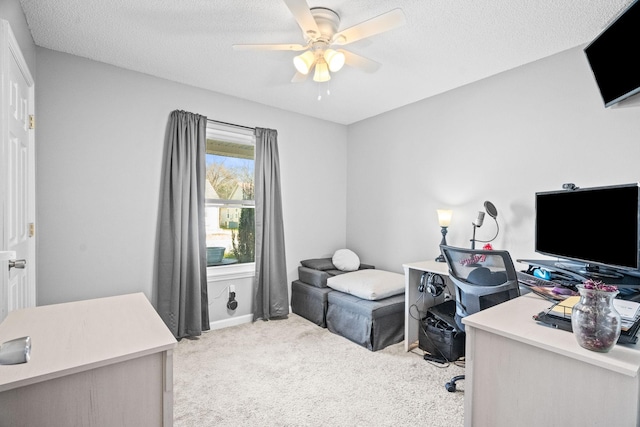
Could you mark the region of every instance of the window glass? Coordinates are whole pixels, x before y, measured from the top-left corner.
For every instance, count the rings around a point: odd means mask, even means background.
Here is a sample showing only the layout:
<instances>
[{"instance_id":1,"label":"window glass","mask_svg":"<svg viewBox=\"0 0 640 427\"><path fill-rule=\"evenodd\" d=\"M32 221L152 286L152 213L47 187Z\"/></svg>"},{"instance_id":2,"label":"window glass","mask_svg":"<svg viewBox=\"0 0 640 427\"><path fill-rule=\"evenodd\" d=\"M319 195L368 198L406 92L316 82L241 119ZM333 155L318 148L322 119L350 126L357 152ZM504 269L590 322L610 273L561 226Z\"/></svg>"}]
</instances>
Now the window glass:
<instances>
[{"instance_id":1,"label":"window glass","mask_svg":"<svg viewBox=\"0 0 640 427\"><path fill-rule=\"evenodd\" d=\"M240 131L210 124L207 129L205 199L205 212L207 251L207 266L212 267L255 262L255 205L254 188L255 142L252 132Z\"/></svg>"}]
</instances>

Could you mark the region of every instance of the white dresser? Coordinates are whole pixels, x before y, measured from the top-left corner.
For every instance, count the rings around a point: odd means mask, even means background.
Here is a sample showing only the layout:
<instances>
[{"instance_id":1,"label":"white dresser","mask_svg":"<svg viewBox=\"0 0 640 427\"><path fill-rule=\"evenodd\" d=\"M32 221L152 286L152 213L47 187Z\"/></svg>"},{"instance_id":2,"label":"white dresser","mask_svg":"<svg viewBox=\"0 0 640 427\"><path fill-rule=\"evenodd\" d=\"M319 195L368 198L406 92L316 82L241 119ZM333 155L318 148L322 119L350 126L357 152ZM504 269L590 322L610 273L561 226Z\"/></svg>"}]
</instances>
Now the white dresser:
<instances>
[{"instance_id":1,"label":"white dresser","mask_svg":"<svg viewBox=\"0 0 640 427\"><path fill-rule=\"evenodd\" d=\"M31 361L23 364L0 366L0 425L15 426L171 426L173 422L173 351L177 342L143 293L126 295L29 308L11 312L0 325L0 343L24 336L31 336Z\"/></svg>"}]
</instances>

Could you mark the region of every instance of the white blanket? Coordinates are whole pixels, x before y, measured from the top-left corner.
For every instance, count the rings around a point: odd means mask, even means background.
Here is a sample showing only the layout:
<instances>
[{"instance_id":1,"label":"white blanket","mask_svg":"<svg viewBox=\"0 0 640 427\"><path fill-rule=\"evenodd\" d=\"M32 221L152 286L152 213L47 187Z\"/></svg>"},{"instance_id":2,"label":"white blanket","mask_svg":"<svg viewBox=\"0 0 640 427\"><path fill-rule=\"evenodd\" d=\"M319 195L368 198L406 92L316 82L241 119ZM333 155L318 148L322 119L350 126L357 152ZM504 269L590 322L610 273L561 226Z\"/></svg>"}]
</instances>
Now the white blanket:
<instances>
[{"instance_id":1,"label":"white blanket","mask_svg":"<svg viewBox=\"0 0 640 427\"><path fill-rule=\"evenodd\" d=\"M338 275L327 279L327 286L335 290L350 294L363 299L372 300L377 300L404 293L404 275L383 270L369 269L364 269L356 271Z\"/></svg>"}]
</instances>

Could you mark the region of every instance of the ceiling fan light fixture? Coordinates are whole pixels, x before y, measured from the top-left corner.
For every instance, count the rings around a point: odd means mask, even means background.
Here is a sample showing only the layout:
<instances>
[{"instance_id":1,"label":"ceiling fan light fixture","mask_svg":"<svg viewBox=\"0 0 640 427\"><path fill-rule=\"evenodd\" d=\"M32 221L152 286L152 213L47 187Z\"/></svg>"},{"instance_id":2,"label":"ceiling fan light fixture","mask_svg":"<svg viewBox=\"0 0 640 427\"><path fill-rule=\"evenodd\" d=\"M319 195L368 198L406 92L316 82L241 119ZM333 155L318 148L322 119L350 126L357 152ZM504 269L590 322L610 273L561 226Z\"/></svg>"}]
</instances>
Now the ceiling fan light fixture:
<instances>
[{"instance_id":1,"label":"ceiling fan light fixture","mask_svg":"<svg viewBox=\"0 0 640 427\"><path fill-rule=\"evenodd\" d=\"M304 45L296 43L252 44L233 45L234 50L287 51L302 52L292 58L296 72L291 82L301 82L306 80L308 75L313 71L313 81L318 82L328 82L331 78L331 73L339 72L345 64L355 68L359 68L366 72L374 72L380 67L379 63L360 56L339 47L394 29L406 23L406 18L400 7L359 23L339 32L341 18L335 11L324 7L310 7L307 0L282 0L286 5L303 33Z\"/></svg>"},{"instance_id":2,"label":"ceiling fan light fixture","mask_svg":"<svg viewBox=\"0 0 640 427\"><path fill-rule=\"evenodd\" d=\"M326 61L322 60L319 60L316 65L313 80L317 82L325 82L331 79L331 77Z\"/></svg>"},{"instance_id":3,"label":"ceiling fan light fixture","mask_svg":"<svg viewBox=\"0 0 640 427\"><path fill-rule=\"evenodd\" d=\"M293 62L295 67L297 71L305 75L307 75L311 69L316 58L315 57L314 53L308 50L302 54L297 56L293 58Z\"/></svg>"},{"instance_id":4,"label":"ceiling fan light fixture","mask_svg":"<svg viewBox=\"0 0 640 427\"><path fill-rule=\"evenodd\" d=\"M324 53L324 57L327 64L331 72L336 72L340 70L344 66L345 62L345 53L331 49L327 49Z\"/></svg>"}]
</instances>

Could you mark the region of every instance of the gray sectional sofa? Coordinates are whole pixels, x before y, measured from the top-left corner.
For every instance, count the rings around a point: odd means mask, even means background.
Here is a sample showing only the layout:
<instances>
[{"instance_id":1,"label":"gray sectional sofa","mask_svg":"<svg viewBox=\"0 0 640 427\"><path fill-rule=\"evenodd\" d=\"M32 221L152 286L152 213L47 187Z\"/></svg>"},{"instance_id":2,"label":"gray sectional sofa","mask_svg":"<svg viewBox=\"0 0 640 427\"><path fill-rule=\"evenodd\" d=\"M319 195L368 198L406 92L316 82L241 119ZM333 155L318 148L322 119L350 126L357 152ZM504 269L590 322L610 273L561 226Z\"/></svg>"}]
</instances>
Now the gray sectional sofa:
<instances>
[{"instance_id":1,"label":"gray sectional sofa","mask_svg":"<svg viewBox=\"0 0 640 427\"><path fill-rule=\"evenodd\" d=\"M298 269L299 279L292 282L291 304L292 312L301 316L321 327L325 327L332 332L342 336L372 351L376 351L404 340L404 310L405 306L404 283L404 275L378 270L373 265L361 264L357 271L344 271L337 268L330 258L302 260Z\"/></svg>"}]
</instances>

